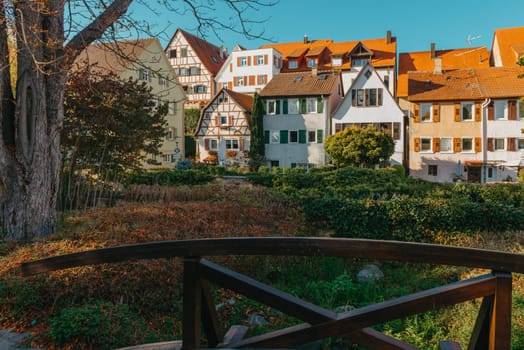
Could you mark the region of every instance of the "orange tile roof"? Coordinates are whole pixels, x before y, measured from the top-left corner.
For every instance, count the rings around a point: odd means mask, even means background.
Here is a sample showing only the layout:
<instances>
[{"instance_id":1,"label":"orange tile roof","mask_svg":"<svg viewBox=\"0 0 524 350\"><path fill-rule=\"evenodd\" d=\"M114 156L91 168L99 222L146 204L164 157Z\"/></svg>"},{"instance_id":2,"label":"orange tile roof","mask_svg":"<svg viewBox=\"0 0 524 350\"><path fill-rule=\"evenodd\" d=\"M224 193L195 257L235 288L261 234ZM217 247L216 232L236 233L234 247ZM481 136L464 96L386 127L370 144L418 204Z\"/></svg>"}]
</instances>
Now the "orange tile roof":
<instances>
[{"instance_id":1,"label":"orange tile roof","mask_svg":"<svg viewBox=\"0 0 524 350\"><path fill-rule=\"evenodd\" d=\"M266 44L259 48L273 48L282 53L284 60L288 57L296 57L294 51L302 49L307 49L314 52L318 48L327 47L329 53L334 56L344 56L349 54L360 42L366 47L374 53L371 62L375 68L384 67L394 67L396 64L396 38L391 36L391 41L388 45L386 38L368 39L368 40L341 42L335 42L331 39L315 40L307 41L307 43L301 42L297 42ZM324 62L320 62L319 68L324 69L329 69L346 70L351 68L350 62L345 61L342 66L332 67L329 58ZM283 65L282 72L290 72L286 64ZM306 55L310 55L309 51ZM305 66L303 69L307 69Z\"/></svg>"},{"instance_id":2,"label":"orange tile roof","mask_svg":"<svg viewBox=\"0 0 524 350\"><path fill-rule=\"evenodd\" d=\"M485 47L475 47L471 48L462 48L446 50L435 50L435 57L441 59L441 68L443 72L465 68L489 67L489 50ZM434 72L434 61L431 57L431 51L424 51L422 52L400 53L399 58L398 78L397 87L397 96L402 97L408 96L408 72L420 71L427 72Z\"/></svg>"},{"instance_id":3,"label":"orange tile roof","mask_svg":"<svg viewBox=\"0 0 524 350\"><path fill-rule=\"evenodd\" d=\"M253 97L250 95L245 94L237 92L230 90L225 90L239 105L239 106L243 108L246 112L251 113L253 101Z\"/></svg>"},{"instance_id":4,"label":"orange tile roof","mask_svg":"<svg viewBox=\"0 0 524 350\"><path fill-rule=\"evenodd\" d=\"M522 50L524 43L524 27L518 27L514 28L495 29L494 36L493 43L497 41L500 52L500 56L503 66L515 66L520 54L521 55L524 54L524 50Z\"/></svg>"},{"instance_id":5,"label":"orange tile roof","mask_svg":"<svg viewBox=\"0 0 524 350\"><path fill-rule=\"evenodd\" d=\"M327 47L325 46L318 46L314 47L311 47L313 48L309 49L306 55L307 56L316 56L320 55L323 51L327 49Z\"/></svg>"},{"instance_id":6,"label":"orange tile roof","mask_svg":"<svg viewBox=\"0 0 524 350\"><path fill-rule=\"evenodd\" d=\"M339 74L317 72L319 73L315 76L310 72L294 72L292 73L281 73L274 76L260 93L261 97L307 96L330 95L333 91L336 82L341 79Z\"/></svg>"},{"instance_id":7,"label":"orange tile roof","mask_svg":"<svg viewBox=\"0 0 524 350\"><path fill-rule=\"evenodd\" d=\"M524 74L524 67L490 67L488 68L470 68L451 71L442 74L438 74L425 72L412 72L408 73L409 79L409 101L415 102L426 101L442 101L475 99L496 98L511 98L524 96L524 79L518 76Z\"/></svg>"},{"instance_id":8,"label":"orange tile roof","mask_svg":"<svg viewBox=\"0 0 524 350\"><path fill-rule=\"evenodd\" d=\"M119 75L127 70L141 55L145 51L156 41L160 50L162 47L157 38L147 38L143 39L128 40L113 42L104 42L90 45L76 58L75 63L76 65L95 64L97 68Z\"/></svg>"},{"instance_id":9,"label":"orange tile roof","mask_svg":"<svg viewBox=\"0 0 524 350\"><path fill-rule=\"evenodd\" d=\"M217 74L225 60L221 55L221 49L218 47L200 38L181 29L177 29L177 31L180 31L202 62L208 71L215 75Z\"/></svg>"}]
</instances>

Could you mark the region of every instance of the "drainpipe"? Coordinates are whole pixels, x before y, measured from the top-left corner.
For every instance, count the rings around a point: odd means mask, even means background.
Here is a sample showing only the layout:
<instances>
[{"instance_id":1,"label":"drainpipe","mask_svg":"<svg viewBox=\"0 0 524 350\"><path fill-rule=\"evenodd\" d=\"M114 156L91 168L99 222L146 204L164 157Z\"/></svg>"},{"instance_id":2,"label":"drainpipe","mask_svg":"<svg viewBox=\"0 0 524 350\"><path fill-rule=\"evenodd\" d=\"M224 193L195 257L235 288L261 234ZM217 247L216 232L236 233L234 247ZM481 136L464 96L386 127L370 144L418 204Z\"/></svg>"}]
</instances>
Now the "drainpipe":
<instances>
[{"instance_id":1,"label":"drainpipe","mask_svg":"<svg viewBox=\"0 0 524 350\"><path fill-rule=\"evenodd\" d=\"M481 183L487 183L487 166L488 168L487 161L487 123L488 119L487 116L488 112L487 107L491 102L491 98L486 98L482 104L482 109L481 107L482 115L481 123L482 133L482 158L481 179Z\"/></svg>"}]
</instances>

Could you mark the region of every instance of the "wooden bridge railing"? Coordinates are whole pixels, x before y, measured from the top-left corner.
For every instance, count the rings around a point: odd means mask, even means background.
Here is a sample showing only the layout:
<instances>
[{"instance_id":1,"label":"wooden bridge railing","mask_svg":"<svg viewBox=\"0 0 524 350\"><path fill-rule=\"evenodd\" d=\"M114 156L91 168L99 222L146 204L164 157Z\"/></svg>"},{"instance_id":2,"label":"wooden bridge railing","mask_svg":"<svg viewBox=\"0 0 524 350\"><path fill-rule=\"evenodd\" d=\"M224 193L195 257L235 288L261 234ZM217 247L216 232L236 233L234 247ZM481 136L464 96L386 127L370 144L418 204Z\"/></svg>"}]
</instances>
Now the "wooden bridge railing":
<instances>
[{"instance_id":1,"label":"wooden bridge railing","mask_svg":"<svg viewBox=\"0 0 524 350\"><path fill-rule=\"evenodd\" d=\"M302 344L332 336L346 338L369 349L394 350L415 350L415 347L381 333L369 327L396 319L460 303L479 298L483 299L468 346L468 350L510 350L511 344L512 272L524 273L524 255L477 249L402 242L328 238L225 238L173 241L164 241L105 248L53 257L22 264L22 270L25 276L79 266L131 260L182 257L184 266L183 289L183 322L182 349L196 349L201 347L201 329L206 334L207 347L250 348L293 348ZM220 256L224 255L316 256L355 257L382 260L460 266L492 270L491 273L338 314L305 301L202 258L206 256ZM210 289L210 283L215 283L302 320L303 324L245 339L247 327L235 326L226 333L220 327ZM460 350L460 345L451 341L444 341L439 345L442 350Z\"/></svg>"}]
</instances>

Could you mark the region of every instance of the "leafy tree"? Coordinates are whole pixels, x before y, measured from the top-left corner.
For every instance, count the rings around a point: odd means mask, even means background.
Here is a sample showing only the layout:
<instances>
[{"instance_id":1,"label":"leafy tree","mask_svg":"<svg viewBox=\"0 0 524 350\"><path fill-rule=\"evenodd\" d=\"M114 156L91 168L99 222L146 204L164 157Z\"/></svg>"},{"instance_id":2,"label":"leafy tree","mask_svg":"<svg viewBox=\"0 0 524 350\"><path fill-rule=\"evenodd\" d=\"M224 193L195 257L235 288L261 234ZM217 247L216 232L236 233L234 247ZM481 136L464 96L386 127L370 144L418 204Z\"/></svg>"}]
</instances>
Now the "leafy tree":
<instances>
[{"instance_id":1,"label":"leafy tree","mask_svg":"<svg viewBox=\"0 0 524 350\"><path fill-rule=\"evenodd\" d=\"M258 93L255 93L253 98L252 117L250 128L250 168L255 171L261 165L262 165L265 158L265 152L264 135L263 122L264 108L263 103Z\"/></svg>"},{"instance_id":2,"label":"leafy tree","mask_svg":"<svg viewBox=\"0 0 524 350\"><path fill-rule=\"evenodd\" d=\"M167 105L156 105L152 88L145 83L130 79L126 80L120 79L113 73L95 73L96 69L86 66L81 70L72 72L67 82L64 102L65 114L61 146L69 170L80 168L95 173L100 169L119 172L128 169L135 169L140 167L146 153L157 154L165 133L167 109Z\"/></svg>"},{"instance_id":3,"label":"leafy tree","mask_svg":"<svg viewBox=\"0 0 524 350\"><path fill-rule=\"evenodd\" d=\"M324 147L327 154L334 164L338 166L351 166L371 168L383 161L388 160L394 152L394 141L390 134L379 130L371 126L364 128L347 128L342 131L330 136L326 138Z\"/></svg>"},{"instance_id":4,"label":"leafy tree","mask_svg":"<svg viewBox=\"0 0 524 350\"><path fill-rule=\"evenodd\" d=\"M0 96L2 100L0 107L0 176L3 234L3 240L21 240L44 236L54 231L56 226L56 208L62 162L60 148L60 136L64 118L64 94L68 71L78 55L94 41L102 38L106 31L109 38L117 38L122 32L128 36L140 30L148 30L149 26L144 24L137 25L131 19L124 16L132 2L151 8L149 0L91 0L79 1L63 0L31 1L5 0L0 2L0 67L10 67L10 57L17 62L16 90L12 87L10 69L0 69ZM255 35L249 32L259 20L249 20L250 11L261 6L270 6L272 2L268 0L225 0L222 4L232 12L234 16L224 16L224 21L216 17L215 2L190 0L178 1L159 0L158 3L180 15L187 15L187 10L195 16L198 32L203 33L227 28L250 37L261 37L264 33ZM10 55L9 37L15 37L16 54Z\"/></svg>"},{"instance_id":5,"label":"leafy tree","mask_svg":"<svg viewBox=\"0 0 524 350\"><path fill-rule=\"evenodd\" d=\"M184 124L185 134L188 135L192 135L195 133L197 125L200 115L200 110L195 108L191 109L185 109L184 114Z\"/></svg>"}]
</instances>

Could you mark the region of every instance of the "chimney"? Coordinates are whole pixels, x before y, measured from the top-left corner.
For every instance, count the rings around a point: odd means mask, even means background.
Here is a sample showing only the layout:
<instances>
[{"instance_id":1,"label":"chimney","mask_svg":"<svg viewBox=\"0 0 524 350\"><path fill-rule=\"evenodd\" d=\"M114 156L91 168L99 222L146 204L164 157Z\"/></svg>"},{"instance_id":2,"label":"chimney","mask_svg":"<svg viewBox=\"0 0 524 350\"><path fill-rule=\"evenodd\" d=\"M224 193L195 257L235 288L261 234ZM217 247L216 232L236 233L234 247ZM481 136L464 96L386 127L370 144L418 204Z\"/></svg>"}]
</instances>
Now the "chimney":
<instances>
[{"instance_id":1,"label":"chimney","mask_svg":"<svg viewBox=\"0 0 524 350\"><path fill-rule=\"evenodd\" d=\"M431 59L434 59L436 56L435 43L431 43Z\"/></svg>"},{"instance_id":2,"label":"chimney","mask_svg":"<svg viewBox=\"0 0 524 350\"><path fill-rule=\"evenodd\" d=\"M386 40L386 44L391 44L392 40L391 31L389 30L387 31Z\"/></svg>"},{"instance_id":3,"label":"chimney","mask_svg":"<svg viewBox=\"0 0 524 350\"><path fill-rule=\"evenodd\" d=\"M307 34L305 35L304 36L304 44L308 44L309 42Z\"/></svg>"},{"instance_id":4,"label":"chimney","mask_svg":"<svg viewBox=\"0 0 524 350\"><path fill-rule=\"evenodd\" d=\"M222 44L219 49L220 58L222 59L226 58L224 56L224 47Z\"/></svg>"},{"instance_id":5,"label":"chimney","mask_svg":"<svg viewBox=\"0 0 524 350\"><path fill-rule=\"evenodd\" d=\"M434 74L442 74L442 59L440 58L435 58L433 59L434 63Z\"/></svg>"},{"instance_id":6,"label":"chimney","mask_svg":"<svg viewBox=\"0 0 524 350\"><path fill-rule=\"evenodd\" d=\"M315 77L318 75L318 69L317 67L313 67L311 73L312 71L312 76Z\"/></svg>"}]
</instances>

